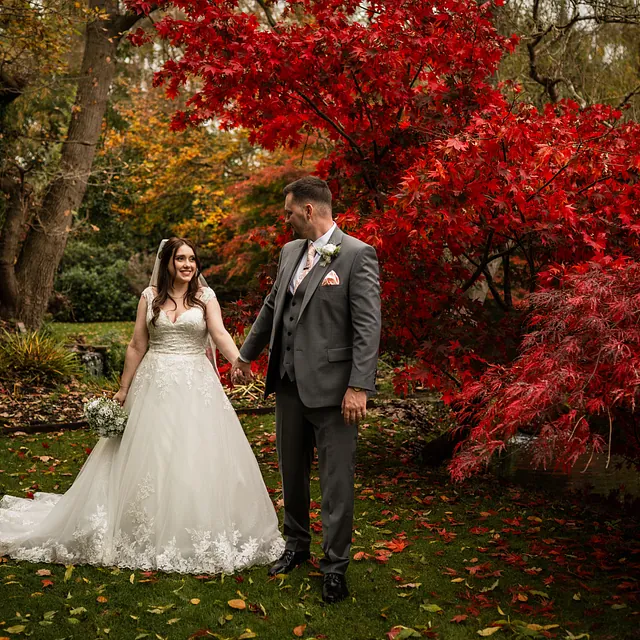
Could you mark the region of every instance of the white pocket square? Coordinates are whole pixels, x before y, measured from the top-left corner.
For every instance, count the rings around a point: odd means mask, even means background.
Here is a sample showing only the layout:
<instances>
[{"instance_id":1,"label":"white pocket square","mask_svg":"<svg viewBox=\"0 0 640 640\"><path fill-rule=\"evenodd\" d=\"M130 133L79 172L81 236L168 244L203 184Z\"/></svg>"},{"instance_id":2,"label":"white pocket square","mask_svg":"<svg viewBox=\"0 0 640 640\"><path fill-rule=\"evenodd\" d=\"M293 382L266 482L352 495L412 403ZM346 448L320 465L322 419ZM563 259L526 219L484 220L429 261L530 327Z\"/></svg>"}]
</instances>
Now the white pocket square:
<instances>
[{"instance_id":1,"label":"white pocket square","mask_svg":"<svg viewBox=\"0 0 640 640\"><path fill-rule=\"evenodd\" d=\"M337 274L332 270L326 275L321 284L321 286L327 286L338 285L340 284L340 280Z\"/></svg>"}]
</instances>

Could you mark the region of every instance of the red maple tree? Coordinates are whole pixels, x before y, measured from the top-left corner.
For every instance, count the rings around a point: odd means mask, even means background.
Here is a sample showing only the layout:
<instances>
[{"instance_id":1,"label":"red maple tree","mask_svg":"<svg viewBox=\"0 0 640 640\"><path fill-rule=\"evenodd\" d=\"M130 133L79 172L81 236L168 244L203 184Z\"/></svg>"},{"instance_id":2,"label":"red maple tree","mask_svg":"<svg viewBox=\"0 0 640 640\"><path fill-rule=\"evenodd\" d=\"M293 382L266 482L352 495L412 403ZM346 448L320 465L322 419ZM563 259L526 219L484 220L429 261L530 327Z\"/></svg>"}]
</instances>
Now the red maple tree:
<instances>
[{"instance_id":1,"label":"red maple tree","mask_svg":"<svg viewBox=\"0 0 640 640\"><path fill-rule=\"evenodd\" d=\"M597 372L580 397L565 396L578 403L565 412L550 408L559 400L507 393L513 380L529 380L554 368L562 352L549 329L525 337L525 315L537 305L551 328L558 326L580 274L601 284L583 292L585 308L594 308L603 300L605 283L618 282L604 306L611 311L638 298L637 270L640 197L640 128L609 107L595 106L582 110L571 101L539 110L518 100L518 88L494 83L495 67L516 41L499 36L490 19L494 4L447 0L385 0L362 5L354 0L288 0L276 17L274 3L262 2L268 25L238 8L236 1L174 0L166 5L179 9L180 18L168 14L154 25L158 35L181 52L155 76L170 96L188 93L187 108L176 113L172 126L178 129L214 120L223 128L248 128L253 141L268 149L302 144L308 136L320 136L331 148L315 171L329 181L339 206L339 224L376 247L381 263L384 312L384 344L386 351L411 358L412 366L398 370L398 390L418 383L442 390L471 428L471 435L452 464L455 477L465 477L524 425L548 437L538 439L544 452L562 435L571 444L559 450L562 463L572 464L578 451L601 444L599 418L625 410L635 416L638 381L635 352L621 351L615 364L623 373L615 378L625 400L593 385L604 378ZM579 350L607 344L613 332L630 329L612 317L599 323L563 322L564 339L570 341L575 332L588 332L589 340L573 340L577 367L605 365ZM545 359L532 346L533 336L547 336ZM541 295L552 296L554 304L541 305ZM147 2L132 2L141 11L148 10ZM141 41L149 36L138 32L132 39ZM513 421L514 411L527 419Z\"/></svg>"}]
</instances>

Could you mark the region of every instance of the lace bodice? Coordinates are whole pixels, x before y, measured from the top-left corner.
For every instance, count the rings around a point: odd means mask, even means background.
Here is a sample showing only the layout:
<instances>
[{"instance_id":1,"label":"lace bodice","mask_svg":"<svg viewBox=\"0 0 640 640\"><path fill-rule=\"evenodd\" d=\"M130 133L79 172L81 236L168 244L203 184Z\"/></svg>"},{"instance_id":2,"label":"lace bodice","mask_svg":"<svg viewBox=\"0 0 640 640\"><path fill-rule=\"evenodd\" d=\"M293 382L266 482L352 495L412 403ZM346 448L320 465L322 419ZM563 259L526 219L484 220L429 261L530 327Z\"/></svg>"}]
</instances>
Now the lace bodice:
<instances>
[{"instance_id":1,"label":"lace bodice","mask_svg":"<svg viewBox=\"0 0 640 640\"><path fill-rule=\"evenodd\" d=\"M153 316L152 309L152 303L156 293L149 287L142 292L147 302L147 325L149 333L149 352L182 355L198 355L203 353L207 346L207 329L202 309L198 306L193 307L184 312L177 318L175 324L171 321L165 312L161 310L154 326L151 321ZM200 298L205 304L216 295L211 288L205 288Z\"/></svg>"}]
</instances>

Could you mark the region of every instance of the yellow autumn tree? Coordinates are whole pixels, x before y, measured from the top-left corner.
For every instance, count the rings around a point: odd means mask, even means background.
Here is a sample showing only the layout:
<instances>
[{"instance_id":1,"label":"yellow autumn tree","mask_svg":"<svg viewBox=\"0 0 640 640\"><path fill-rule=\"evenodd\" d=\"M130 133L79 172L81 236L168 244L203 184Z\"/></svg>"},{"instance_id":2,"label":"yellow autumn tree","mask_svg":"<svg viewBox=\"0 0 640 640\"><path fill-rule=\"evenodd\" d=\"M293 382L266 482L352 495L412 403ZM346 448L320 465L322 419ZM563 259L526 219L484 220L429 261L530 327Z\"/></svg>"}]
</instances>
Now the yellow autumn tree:
<instances>
[{"instance_id":1,"label":"yellow autumn tree","mask_svg":"<svg viewBox=\"0 0 640 640\"><path fill-rule=\"evenodd\" d=\"M129 90L128 99L117 101L105 129L100 164L104 187L112 192L111 210L139 235L155 240L159 236L174 234L188 237L204 248L215 251L218 245L220 223L233 207L233 200L225 191L229 185L248 178L251 165L256 163L259 152L251 147L242 131L222 131L213 124L180 132L170 129L170 119L176 104L168 102L158 91Z\"/></svg>"}]
</instances>

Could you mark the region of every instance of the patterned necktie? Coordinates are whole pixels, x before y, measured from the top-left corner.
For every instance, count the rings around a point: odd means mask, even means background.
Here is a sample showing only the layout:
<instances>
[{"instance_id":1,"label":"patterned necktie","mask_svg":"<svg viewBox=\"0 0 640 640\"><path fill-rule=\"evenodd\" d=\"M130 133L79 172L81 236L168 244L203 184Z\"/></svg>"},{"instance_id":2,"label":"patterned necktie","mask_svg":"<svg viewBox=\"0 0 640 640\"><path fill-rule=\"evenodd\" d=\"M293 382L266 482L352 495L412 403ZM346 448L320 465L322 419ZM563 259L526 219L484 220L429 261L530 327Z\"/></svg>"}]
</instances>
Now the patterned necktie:
<instances>
[{"instance_id":1,"label":"patterned necktie","mask_svg":"<svg viewBox=\"0 0 640 640\"><path fill-rule=\"evenodd\" d=\"M295 295L295 293L298 287L304 279L312 267L314 258L316 251L314 244L310 243L307 253L306 260L303 270L300 273L296 278L293 285L293 291Z\"/></svg>"}]
</instances>

